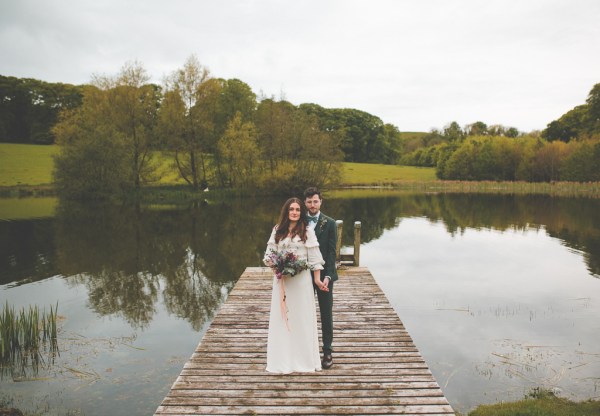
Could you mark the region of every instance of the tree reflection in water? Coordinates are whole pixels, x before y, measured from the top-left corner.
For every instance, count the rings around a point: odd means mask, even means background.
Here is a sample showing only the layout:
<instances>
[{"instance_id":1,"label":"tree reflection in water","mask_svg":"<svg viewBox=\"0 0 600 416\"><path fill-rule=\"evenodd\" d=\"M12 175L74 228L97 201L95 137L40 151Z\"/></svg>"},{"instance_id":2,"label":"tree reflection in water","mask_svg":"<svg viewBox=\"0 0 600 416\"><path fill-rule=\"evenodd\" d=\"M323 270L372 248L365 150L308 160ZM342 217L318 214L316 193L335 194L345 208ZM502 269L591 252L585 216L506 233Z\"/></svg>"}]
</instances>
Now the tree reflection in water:
<instances>
[{"instance_id":1,"label":"tree reflection in water","mask_svg":"<svg viewBox=\"0 0 600 416\"><path fill-rule=\"evenodd\" d=\"M162 300L170 312L189 321L196 330L210 319L246 266L259 266L268 237L284 198L245 198L216 203L201 203L186 208L101 205L60 202L55 218L0 222L0 284L20 285L58 275L66 276L70 285L85 285L89 292L89 306L100 315L120 315L135 328L143 328L151 322L157 303ZM360 193L344 199L325 199L323 211L335 218L344 220L344 245L353 245L353 221L362 221L362 242L366 243L380 237L386 229L394 229L404 217L424 217L433 222L442 222L450 234L462 233L469 228L487 228L501 231L512 230L542 229L551 236L559 239L568 247L582 252L591 276L600 277L600 201L595 199L473 194L402 194L364 197Z\"/></svg>"},{"instance_id":2,"label":"tree reflection in water","mask_svg":"<svg viewBox=\"0 0 600 416\"><path fill-rule=\"evenodd\" d=\"M448 194L411 194L377 197L360 197L360 192L351 199L327 200L327 212L336 218L344 220L343 244L349 246L353 245L353 221L362 221L361 234L362 244L377 239L387 230L395 228L404 217L424 217L433 222L442 222L449 234L463 233L467 228L480 229L494 229L500 231L542 229L549 235L562 241L565 246L582 252L590 274L595 277L600 277L600 200L584 198L560 198L541 195L530 196L516 195Z\"/></svg>"},{"instance_id":3,"label":"tree reflection in water","mask_svg":"<svg viewBox=\"0 0 600 416\"><path fill-rule=\"evenodd\" d=\"M194 329L198 329L211 318L245 267L259 264L273 219L272 210L245 209L245 201L234 201L230 203L205 204L182 210L143 209L139 206L87 205L76 203L61 203L56 215L56 252L58 268L63 275L71 276L68 280L70 284L83 284L89 290L89 306L100 315L121 315L133 328L144 328L152 320L158 296L162 295L168 311L189 321Z\"/></svg>"}]
</instances>

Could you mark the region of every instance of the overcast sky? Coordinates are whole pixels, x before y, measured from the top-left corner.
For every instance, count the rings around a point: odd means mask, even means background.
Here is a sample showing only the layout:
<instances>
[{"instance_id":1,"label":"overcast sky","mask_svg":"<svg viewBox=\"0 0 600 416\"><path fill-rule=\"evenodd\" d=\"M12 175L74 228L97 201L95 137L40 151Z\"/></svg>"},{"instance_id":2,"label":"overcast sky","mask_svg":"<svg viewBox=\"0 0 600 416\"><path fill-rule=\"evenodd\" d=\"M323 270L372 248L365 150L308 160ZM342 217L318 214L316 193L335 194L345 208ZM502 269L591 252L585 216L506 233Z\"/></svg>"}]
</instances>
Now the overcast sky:
<instances>
[{"instance_id":1,"label":"overcast sky","mask_svg":"<svg viewBox=\"0 0 600 416\"><path fill-rule=\"evenodd\" d=\"M138 60L158 84L193 54L215 77L241 79L257 94L285 98L294 104L315 103L328 108L356 108L377 116L404 131L428 131L456 121L462 126L477 121L516 127L523 132L542 128L575 106L584 103L591 88L600 81L600 0L154 0L0 0L0 75L78 84L89 82L93 74L115 75L127 61Z\"/></svg>"}]
</instances>

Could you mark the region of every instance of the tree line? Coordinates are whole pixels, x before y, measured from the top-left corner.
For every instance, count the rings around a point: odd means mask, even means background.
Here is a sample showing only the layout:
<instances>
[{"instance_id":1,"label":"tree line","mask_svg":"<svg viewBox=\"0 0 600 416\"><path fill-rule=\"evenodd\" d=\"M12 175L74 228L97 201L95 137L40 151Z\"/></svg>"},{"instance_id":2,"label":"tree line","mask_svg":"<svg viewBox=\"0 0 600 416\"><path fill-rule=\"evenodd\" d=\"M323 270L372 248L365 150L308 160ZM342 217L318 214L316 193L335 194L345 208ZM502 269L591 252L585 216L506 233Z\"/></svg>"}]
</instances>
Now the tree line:
<instances>
[{"instance_id":1,"label":"tree line","mask_svg":"<svg viewBox=\"0 0 600 416\"><path fill-rule=\"evenodd\" d=\"M161 160L166 156L182 179L196 190L211 186L230 188L264 189L287 192L313 184L321 186L333 184L339 179L340 161L344 158L338 142L342 136L339 131L325 130L317 116L286 101L269 98L258 99L248 85L237 79L228 80L216 78L192 56L160 86L149 83L149 76L141 64L134 62L126 64L116 76L94 77L91 84L83 87L82 105L61 111L59 121L52 130L61 149L55 159L54 181L57 191L64 196L81 199L102 199L139 190L142 185L159 181Z\"/></svg>"},{"instance_id":2,"label":"tree line","mask_svg":"<svg viewBox=\"0 0 600 416\"><path fill-rule=\"evenodd\" d=\"M462 128L455 122L450 123L442 130L433 130L429 133L413 138L411 143L404 143L414 147L401 156L400 163L406 165L435 167L438 178L443 179L468 180L493 180L543 182L560 181L600 181L600 84L596 84L589 93L586 104L575 107L560 118L548 124L546 129L525 134L520 133L514 128L508 128L500 125L488 126L482 122L477 122Z\"/></svg>"},{"instance_id":3,"label":"tree line","mask_svg":"<svg viewBox=\"0 0 600 416\"><path fill-rule=\"evenodd\" d=\"M36 144L51 144L56 142L56 136L53 130L62 111L73 109L82 105L85 92L94 86L98 88L106 87L97 84L98 78L93 79L91 85L75 85L59 83L50 83L39 80L4 76L0 75L0 142ZM344 161L353 162L388 163L396 163L401 150L400 133L397 127L383 122L379 117L354 109L328 109L315 104L299 104L298 109L317 118L319 129L329 132L334 132L338 138ZM266 97L257 97L246 84L239 80L229 80L228 82L238 84L232 88L249 92L242 113L255 113L259 104ZM175 81L172 76L164 85L154 85L158 107L168 100L173 88L180 88L183 80ZM201 88L204 95L214 93L214 85L220 80L211 78L208 69L199 67L196 71L206 71L206 74L198 74L198 85L188 86ZM184 91L188 99L193 98L191 91ZM182 69L192 70L188 61ZM231 94L230 100L236 99L235 92ZM223 124L222 117L217 123ZM223 134L223 127L218 133Z\"/></svg>"},{"instance_id":4,"label":"tree line","mask_svg":"<svg viewBox=\"0 0 600 416\"><path fill-rule=\"evenodd\" d=\"M596 181L599 175L598 146L600 135L600 83L593 87L585 104L576 107L548 125L546 129L525 134L512 127L478 121L461 127L456 121L427 133L407 133L371 114L355 109L328 109L315 104L294 105L282 99L259 97L241 80L215 78L193 56L160 85L149 83L150 78L140 63L127 63L115 77L94 77L89 85L79 86L0 76L0 141L44 144L59 143L62 150L56 160L55 179L59 189L83 196L111 194L117 189L139 189L142 184L160 180L158 151L170 157L179 176L195 190L209 185L221 187L287 188L294 183L334 184L339 179L339 161L396 164L435 167L439 179L554 181ZM78 171L87 166L88 177Z\"/></svg>"},{"instance_id":5,"label":"tree line","mask_svg":"<svg viewBox=\"0 0 600 416\"><path fill-rule=\"evenodd\" d=\"M7 142L37 144L52 144L55 140L52 130L58 119L59 114L62 110L75 108L81 105L83 96L83 86L59 83L50 83L34 79L4 76L0 75L0 142Z\"/></svg>"}]
</instances>

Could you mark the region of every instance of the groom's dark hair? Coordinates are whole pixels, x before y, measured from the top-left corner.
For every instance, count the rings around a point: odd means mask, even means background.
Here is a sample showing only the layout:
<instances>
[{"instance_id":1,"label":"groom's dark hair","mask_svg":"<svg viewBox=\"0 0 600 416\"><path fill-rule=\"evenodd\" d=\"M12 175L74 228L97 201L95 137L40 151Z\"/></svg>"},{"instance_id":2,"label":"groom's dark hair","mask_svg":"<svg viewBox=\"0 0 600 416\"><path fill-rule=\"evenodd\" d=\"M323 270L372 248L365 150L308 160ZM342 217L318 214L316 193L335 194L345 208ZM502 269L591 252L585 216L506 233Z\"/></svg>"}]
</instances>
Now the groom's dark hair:
<instances>
[{"instance_id":1,"label":"groom's dark hair","mask_svg":"<svg viewBox=\"0 0 600 416\"><path fill-rule=\"evenodd\" d=\"M318 195L320 200L322 200L321 192L320 192L318 188L314 187L310 187L306 189L303 194L305 200L314 196L314 195Z\"/></svg>"}]
</instances>

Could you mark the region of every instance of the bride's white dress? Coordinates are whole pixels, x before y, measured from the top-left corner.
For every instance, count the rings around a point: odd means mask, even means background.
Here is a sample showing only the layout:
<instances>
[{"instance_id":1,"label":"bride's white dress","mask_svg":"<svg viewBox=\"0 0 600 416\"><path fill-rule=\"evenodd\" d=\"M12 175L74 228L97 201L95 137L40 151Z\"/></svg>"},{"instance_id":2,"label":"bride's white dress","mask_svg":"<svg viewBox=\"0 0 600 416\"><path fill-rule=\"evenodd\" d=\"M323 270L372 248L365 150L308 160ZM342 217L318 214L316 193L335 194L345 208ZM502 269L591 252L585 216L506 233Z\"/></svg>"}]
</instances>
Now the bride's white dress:
<instances>
[{"instance_id":1,"label":"bride's white dress","mask_svg":"<svg viewBox=\"0 0 600 416\"><path fill-rule=\"evenodd\" d=\"M312 372L321 370L316 312L314 292L310 270L305 270L298 274L282 278L285 289L288 323L287 327L282 315L280 303L281 299L280 281L274 275L269 325L267 351L267 364L266 371L275 373ZM306 244L297 235L292 239L287 237L278 243L275 242L275 229L272 233L267 245L267 253L271 250L282 251L280 250L292 251L301 259L305 259L312 270L322 270L324 262L314 230L308 228Z\"/></svg>"}]
</instances>

